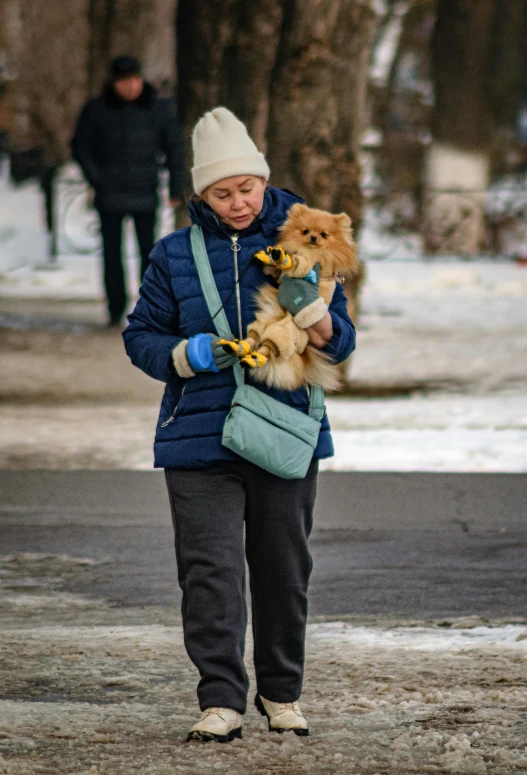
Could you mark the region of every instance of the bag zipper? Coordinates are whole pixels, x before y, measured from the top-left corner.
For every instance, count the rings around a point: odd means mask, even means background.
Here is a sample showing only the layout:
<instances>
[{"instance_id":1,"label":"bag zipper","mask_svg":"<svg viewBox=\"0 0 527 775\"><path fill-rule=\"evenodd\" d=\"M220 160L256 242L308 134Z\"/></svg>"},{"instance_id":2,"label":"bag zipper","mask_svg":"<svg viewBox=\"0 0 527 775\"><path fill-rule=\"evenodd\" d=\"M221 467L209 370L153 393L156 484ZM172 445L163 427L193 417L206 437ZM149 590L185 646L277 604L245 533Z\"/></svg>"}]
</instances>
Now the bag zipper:
<instances>
[{"instance_id":1,"label":"bag zipper","mask_svg":"<svg viewBox=\"0 0 527 775\"><path fill-rule=\"evenodd\" d=\"M177 413L177 409L180 403L185 391L186 387L186 382L182 390L181 395L174 408L172 414L165 422L161 424L161 428L164 428L168 426L175 418Z\"/></svg>"},{"instance_id":2,"label":"bag zipper","mask_svg":"<svg viewBox=\"0 0 527 775\"><path fill-rule=\"evenodd\" d=\"M239 282L238 251L239 252L241 248L238 241L239 234L235 234L230 237L231 241L231 248L233 252L234 273L235 279L237 310L239 333L239 340L243 339L241 308L241 300Z\"/></svg>"}]
</instances>

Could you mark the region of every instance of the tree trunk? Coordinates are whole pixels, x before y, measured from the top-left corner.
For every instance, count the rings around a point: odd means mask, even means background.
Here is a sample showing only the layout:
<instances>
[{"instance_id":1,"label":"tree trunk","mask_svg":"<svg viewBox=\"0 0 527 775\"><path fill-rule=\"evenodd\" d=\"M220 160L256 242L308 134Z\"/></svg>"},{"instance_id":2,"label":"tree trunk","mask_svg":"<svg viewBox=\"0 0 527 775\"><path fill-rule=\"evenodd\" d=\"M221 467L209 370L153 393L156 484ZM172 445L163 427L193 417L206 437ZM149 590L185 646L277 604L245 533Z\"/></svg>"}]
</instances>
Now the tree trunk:
<instances>
[{"instance_id":1,"label":"tree trunk","mask_svg":"<svg viewBox=\"0 0 527 775\"><path fill-rule=\"evenodd\" d=\"M7 45L18 74L13 87L18 117L15 123L14 144L23 148L43 147L49 163L58 164L69 157L69 142L80 107L88 95L97 93L106 79L109 59L121 53L133 53L142 61L145 77L172 92L175 85L175 48L174 23L177 0L37 0L6 0L5 16L10 21L6 28Z\"/></svg>"},{"instance_id":2,"label":"tree trunk","mask_svg":"<svg viewBox=\"0 0 527 775\"><path fill-rule=\"evenodd\" d=\"M372 42L374 17L369 0L262 0L256 4L241 0L180 0L178 15L178 87L180 111L188 139L199 116L218 105L225 105L245 122L259 149L266 153L271 169L271 184L296 191L311 205L336 212L346 210L357 227L361 216L359 146L364 124L367 69ZM352 315L356 317L359 280L345 284Z\"/></svg>"},{"instance_id":3,"label":"tree trunk","mask_svg":"<svg viewBox=\"0 0 527 775\"><path fill-rule=\"evenodd\" d=\"M360 213L359 166L358 160L359 140L363 125L367 64L372 41L373 16L368 0L266 0L253 4L232 0L180 0L178 19L178 64L180 109L188 135L200 114L220 104L232 109L246 124L257 145L268 156L273 184L295 190L313 205L335 210L346 209L357 222Z\"/></svg>"},{"instance_id":4,"label":"tree trunk","mask_svg":"<svg viewBox=\"0 0 527 775\"><path fill-rule=\"evenodd\" d=\"M527 3L523 0L507 0L506 4L501 2L496 10L495 22L492 39L490 83L490 96L494 125L498 128L504 127L515 130L519 111L524 98L527 81L526 69L527 65L526 51L527 37Z\"/></svg>"},{"instance_id":5,"label":"tree trunk","mask_svg":"<svg viewBox=\"0 0 527 775\"><path fill-rule=\"evenodd\" d=\"M266 137L269 115L269 97L271 77L275 63L283 16L283 0L265 0L252 4L235 0L180 0L178 16L178 88L180 112L189 141L193 126L203 113L219 105L229 108L247 124L249 132L262 152L268 150Z\"/></svg>"},{"instance_id":6,"label":"tree trunk","mask_svg":"<svg viewBox=\"0 0 527 775\"><path fill-rule=\"evenodd\" d=\"M360 220L361 206L359 144L364 125L367 67L372 43L373 17L369 2L358 0L351 2L335 0L303 0L290 3L284 21L276 68L273 74L269 132L269 160L275 184L298 191L311 205L335 211L346 210L356 225Z\"/></svg>"},{"instance_id":7,"label":"tree trunk","mask_svg":"<svg viewBox=\"0 0 527 775\"><path fill-rule=\"evenodd\" d=\"M428 249L432 252L450 252L472 254L480 251L485 237L483 217L484 194L489 181L492 117L489 89L492 33L495 19L496 0L438 0L438 13L433 46L433 57L436 101L432 125L433 140L428 151L426 165L426 182L428 193L426 201L425 238Z\"/></svg>"},{"instance_id":8,"label":"tree trunk","mask_svg":"<svg viewBox=\"0 0 527 775\"><path fill-rule=\"evenodd\" d=\"M14 42L18 36L18 15L13 3L5 1L0 4L0 129L2 149L6 139L4 133L9 137L13 132L15 127L15 97L12 80L14 73L14 62L16 58L16 46Z\"/></svg>"},{"instance_id":9,"label":"tree trunk","mask_svg":"<svg viewBox=\"0 0 527 775\"><path fill-rule=\"evenodd\" d=\"M86 13L85 0L69 0L66 4L60 0L9 0L11 24L10 45L17 76L14 86L17 116L13 141L14 145L23 149L35 147L43 147L48 163L59 163L68 157L68 144L79 107L86 93L87 77L87 47L89 36L89 28Z\"/></svg>"},{"instance_id":10,"label":"tree trunk","mask_svg":"<svg viewBox=\"0 0 527 775\"><path fill-rule=\"evenodd\" d=\"M497 11L492 43L491 62L491 73L489 85L489 93L495 130L493 134L492 163L492 174L494 179L516 172L519 163L523 166L527 156L525 126L525 99L527 92L527 60L526 55L527 33L527 3L523 0L509 0Z\"/></svg>"},{"instance_id":11,"label":"tree trunk","mask_svg":"<svg viewBox=\"0 0 527 775\"><path fill-rule=\"evenodd\" d=\"M432 128L434 138L437 142L472 151L486 150L489 145L492 125L489 96L490 56L495 7L495 0L438 0L438 14L433 46L436 105Z\"/></svg>"}]
</instances>

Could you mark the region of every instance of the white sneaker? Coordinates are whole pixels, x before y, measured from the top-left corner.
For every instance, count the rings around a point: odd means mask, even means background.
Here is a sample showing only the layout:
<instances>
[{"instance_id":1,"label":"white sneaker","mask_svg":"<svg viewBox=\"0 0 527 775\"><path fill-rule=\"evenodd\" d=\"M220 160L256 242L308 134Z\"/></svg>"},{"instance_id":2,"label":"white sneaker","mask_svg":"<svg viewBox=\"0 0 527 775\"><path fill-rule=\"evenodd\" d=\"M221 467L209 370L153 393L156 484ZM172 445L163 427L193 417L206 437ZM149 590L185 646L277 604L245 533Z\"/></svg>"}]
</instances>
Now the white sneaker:
<instances>
[{"instance_id":1,"label":"white sneaker","mask_svg":"<svg viewBox=\"0 0 527 775\"><path fill-rule=\"evenodd\" d=\"M296 735L303 736L309 736L309 731L307 721L303 715L298 702L282 703L272 702L257 694L255 700L256 707L262 715L267 717L269 731L274 731L280 733L292 730Z\"/></svg>"},{"instance_id":2,"label":"white sneaker","mask_svg":"<svg viewBox=\"0 0 527 775\"><path fill-rule=\"evenodd\" d=\"M205 710L202 714L200 721L195 724L191 729L189 734L187 740L196 740L204 742L213 741L223 743L228 742L236 738L242 738L241 715L234 710L229 708L212 707Z\"/></svg>"}]
</instances>

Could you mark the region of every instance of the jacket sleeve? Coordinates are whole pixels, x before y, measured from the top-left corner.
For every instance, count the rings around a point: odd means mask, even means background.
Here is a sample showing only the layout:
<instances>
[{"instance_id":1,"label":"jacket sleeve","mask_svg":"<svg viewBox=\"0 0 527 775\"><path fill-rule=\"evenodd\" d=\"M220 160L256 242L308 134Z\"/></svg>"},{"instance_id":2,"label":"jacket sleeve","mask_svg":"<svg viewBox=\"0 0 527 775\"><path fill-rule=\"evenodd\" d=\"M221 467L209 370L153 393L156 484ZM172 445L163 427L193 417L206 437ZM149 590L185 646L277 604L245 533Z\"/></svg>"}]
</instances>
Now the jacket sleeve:
<instances>
[{"instance_id":1,"label":"jacket sleeve","mask_svg":"<svg viewBox=\"0 0 527 775\"><path fill-rule=\"evenodd\" d=\"M329 355L335 363L340 363L346 360L354 350L356 345L356 335L355 328L347 312L347 301L341 285L337 284L329 310L332 319L333 327L333 335L326 347L322 348L322 351Z\"/></svg>"},{"instance_id":2,"label":"jacket sleeve","mask_svg":"<svg viewBox=\"0 0 527 775\"><path fill-rule=\"evenodd\" d=\"M140 291L140 297L133 311L128 317L129 324L123 333L125 348L131 362L152 378L165 382L179 378L174 369L172 359L172 351L183 339L177 335L179 327L179 309L171 287L166 255L163 240L159 240L150 255L150 264L145 274Z\"/></svg>"},{"instance_id":3,"label":"jacket sleeve","mask_svg":"<svg viewBox=\"0 0 527 775\"><path fill-rule=\"evenodd\" d=\"M180 123L178 118L174 101L168 99L164 101L164 117L162 131L162 140L163 150L166 155L166 166L169 172L169 188L170 198L182 200L184 195L185 175L185 151L183 135Z\"/></svg>"},{"instance_id":4,"label":"jacket sleeve","mask_svg":"<svg viewBox=\"0 0 527 775\"><path fill-rule=\"evenodd\" d=\"M93 117L92 119L93 106L90 100L84 106L81 111L71 143L72 154L73 158L80 166L86 179L92 187L96 188L100 181L100 171L95 158L95 143Z\"/></svg>"}]
</instances>

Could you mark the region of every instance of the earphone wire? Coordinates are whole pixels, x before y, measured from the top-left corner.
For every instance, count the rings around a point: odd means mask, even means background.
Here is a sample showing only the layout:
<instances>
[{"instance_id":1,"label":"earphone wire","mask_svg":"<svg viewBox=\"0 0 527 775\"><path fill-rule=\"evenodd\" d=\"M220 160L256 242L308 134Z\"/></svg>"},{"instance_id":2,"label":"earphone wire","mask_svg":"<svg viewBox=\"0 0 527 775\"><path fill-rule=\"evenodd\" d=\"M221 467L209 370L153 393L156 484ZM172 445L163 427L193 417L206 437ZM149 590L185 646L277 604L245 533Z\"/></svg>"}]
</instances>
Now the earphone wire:
<instances>
[{"instance_id":1,"label":"earphone wire","mask_svg":"<svg viewBox=\"0 0 527 775\"><path fill-rule=\"evenodd\" d=\"M252 263L254 259L254 256L251 256L246 265L235 282L233 286L229 292L227 297L218 310L213 315L209 315L207 322L206 327L208 327L209 323L213 323L218 314L223 310L230 300L235 291L237 286L239 286L242 280L246 274Z\"/></svg>"}]
</instances>

